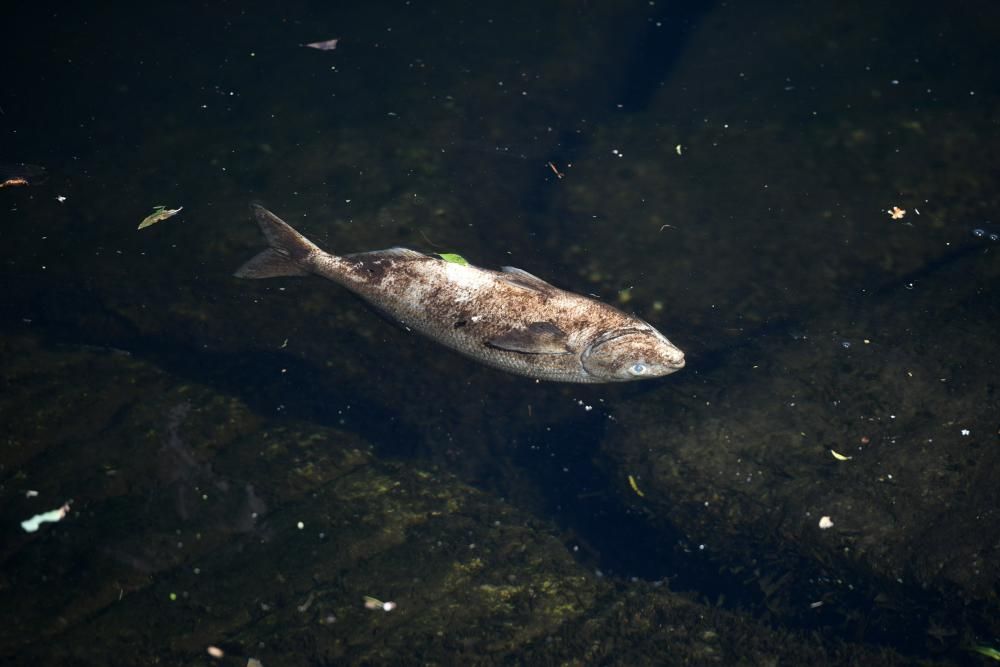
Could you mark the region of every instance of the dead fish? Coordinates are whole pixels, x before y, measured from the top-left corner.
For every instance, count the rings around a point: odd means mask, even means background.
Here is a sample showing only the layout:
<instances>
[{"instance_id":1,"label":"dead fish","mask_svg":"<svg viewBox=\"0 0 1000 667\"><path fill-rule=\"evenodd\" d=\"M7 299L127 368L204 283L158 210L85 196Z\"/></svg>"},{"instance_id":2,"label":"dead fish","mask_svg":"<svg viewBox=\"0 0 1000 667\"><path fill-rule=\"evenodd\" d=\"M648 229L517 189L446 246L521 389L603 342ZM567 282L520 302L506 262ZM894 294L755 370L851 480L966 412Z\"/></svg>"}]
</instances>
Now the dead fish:
<instances>
[{"instance_id":1,"label":"dead fish","mask_svg":"<svg viewBox=\"0 0 1000 667\"><path fill-rule=\"evenodd\" d=\"M235 277L252 279L316 274L346 287L393 320L479 362L504 371L541 380L584 383L616 382L660 377L684 368L684 353L648 323L599 301L564 291L521 269L506 266L497 272L399 247L342 256L326 253L264 207L254 204L251 210L270 247L248 261L235 272Z\"/></svg>"}]
</instances>

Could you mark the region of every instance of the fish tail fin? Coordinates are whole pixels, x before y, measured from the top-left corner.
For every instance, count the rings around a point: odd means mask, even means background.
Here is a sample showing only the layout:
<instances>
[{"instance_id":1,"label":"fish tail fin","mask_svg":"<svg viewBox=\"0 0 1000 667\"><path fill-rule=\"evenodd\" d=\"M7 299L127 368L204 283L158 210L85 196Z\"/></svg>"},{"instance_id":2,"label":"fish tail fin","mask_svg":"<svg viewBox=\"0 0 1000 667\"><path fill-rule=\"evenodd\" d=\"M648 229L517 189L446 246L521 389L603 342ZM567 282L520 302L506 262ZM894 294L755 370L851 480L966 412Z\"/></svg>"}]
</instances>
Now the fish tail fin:
<instances>
[{"instance_id":1,"label":"fish tail fin","mask_svg":"<svg viewBox=\"0 0 1000 667\"><path fill-rule=\"evenodd\" d=\"M322 252L318 247L278 217L259 204L251 204L251 210L270 247L244 263L233 275L238 278L257 279L287 276L303 276L310 274L309 260L316 253Z\"/></svg>"}]
</instances>

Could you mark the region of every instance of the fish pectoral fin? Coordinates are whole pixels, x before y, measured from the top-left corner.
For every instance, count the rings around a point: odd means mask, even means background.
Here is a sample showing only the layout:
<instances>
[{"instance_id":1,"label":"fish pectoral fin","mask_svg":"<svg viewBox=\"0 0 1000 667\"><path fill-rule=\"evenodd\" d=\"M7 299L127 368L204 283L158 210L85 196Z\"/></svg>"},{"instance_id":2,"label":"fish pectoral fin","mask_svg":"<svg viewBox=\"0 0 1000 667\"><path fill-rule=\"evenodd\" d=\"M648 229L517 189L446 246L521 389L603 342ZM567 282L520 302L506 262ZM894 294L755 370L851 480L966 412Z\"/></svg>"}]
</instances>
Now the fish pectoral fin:
<instances>
[{"instance_id":1,"label":"fish pectoral fin","mask_svg":"<svg viewBox=\"0 0 1000 667\"><path fill-rule=\"evenodd\" d=\"M573 353L569 346L567 334L554 324L550 322L532 322L527 327L510 331L502 335L486 341L491 347L517 352L532 354L568 354Z\"/></svg>"},{"instance_id":2,"label":"fish pectoral fin","mask_svg":"<svg viewBox=\"0 0 1000 667\"><path fill-rule=\"evenodd\" d=\"M534 290L543 293L549 293L557 288L528 272L518 268L510 266L504 266L500 268L504 275L503 279L510 283L520 287Z\"/></svg>"}]
</instances>

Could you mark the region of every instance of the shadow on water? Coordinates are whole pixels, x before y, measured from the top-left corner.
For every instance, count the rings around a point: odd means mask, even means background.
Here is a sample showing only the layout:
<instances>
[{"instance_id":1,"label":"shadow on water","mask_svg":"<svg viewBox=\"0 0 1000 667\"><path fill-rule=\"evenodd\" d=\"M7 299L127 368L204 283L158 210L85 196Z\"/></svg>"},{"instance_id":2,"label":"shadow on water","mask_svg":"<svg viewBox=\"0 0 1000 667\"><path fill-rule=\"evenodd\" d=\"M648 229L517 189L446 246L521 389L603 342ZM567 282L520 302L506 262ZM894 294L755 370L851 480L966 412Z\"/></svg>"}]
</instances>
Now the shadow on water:
<instances>
[{"instance_id":1,"label":"shadow on water","mask_svg":"<svg viewBox=\"0 0 1000 667\"><path fill-rule=\"evenodd\" d=\"M734 565L709 558L668 523L651 520L641 505L610 489L621 489L621 479L611 477L617 466L603 458L600 448L609 428L629 428L610 420L600 409L553 420L512 434L514 468L534 488L540 506L533 509L558 524L563 541L581 563L609 575L667 582L673 590L690 592L709 603L765 616L774 611L784 624L810 629L847 624L860 639L898 646L920 639L937 601L919 591L907 591L909 622L894 610L878 608L864 596L883 584L877 581L859 582L856 594L811 616L795 615L769 607L766 585L780 586L790 564L785 556L770 564L765 554L752 577ZM4 328L15 334L27 328L51 343L118 348L154 364L183 381L197 382L238 398L257 414L345 429L333 406L351 404L356 417L348 426L386 458L417 459L428 437L380 402L359 396L353 385L340 383L331 372L294 355L272 350L214 351L189 340L142 334L131 321L105 307L97 296L65 284L56 288L26 284L13 291L24 303L11 305L10 312L32 312L32 323L8 322ZM787 338L823 314L802 307L799 317L768 322L727 341L716 339L691 355L691 367L704 374L729 365L735 356L771 337ZM885 281L875 292L890 295L914 280L926 280L939 271L951 269L982 250L980 244L966 244L904 276ZM637 384L623 388L622 398L633 400L658 389L654 384ZM283 383L262 382L260 378L279 378L294 377L298 389ZM503 492L505 480L487 479L484 486ZM369 343L347 340L341 343L352 350ZM837 615L848 609L852 619ZM804 572L813 564L803 563Z\"/></svg>"},{"instance_id":2,"label":"shadow on water","mask_svg":"<svg viewBox=\"0 0 1000 667\"><path fill-rule=\"evenodd\" d=\"M634 49L622 59L615 63L616 71L607 79L618 84L609 86L602 81L593 79L584 80L581 87L575 94L580 100L587 100L586 108L604 110L587 118L590 126L597 126L610 119L612 115L639 113L646 109L678 63L699 20L710 12L715 2L686 1L670 3L660 3L648 18L645 30L637 40ZM573 129L566 129L558 135L543 159L559 164L570 163L588 150L588 135ZM552 209L551 197L554 191L537 180L523 195L521 203L530 210L543 213ZM556 225L551 232L554 237L561 237L565 230Z\"/></svg>"},{"instance_id":3,"label":"shadow on water","mask_svg":"<svg viewBox=\"0 0 1000 667\"><path fill-rule=\"evenodd\" d=\"M59 309L59 316L39 314L31 322L29 330L55 344L122 350L137 358L151 363L179 379L204 385L224 394L236 396L257 414L339 428L343 418L329 406L348 405L366 418L351 426L367 441L373 443L382 455L405 457L409 454L399 444L413 442L416 434L400 434L397 420L392 411L362 398L351 387L336 382L329 372L293 355L271 350L249 350L233 352L207 349L189 341L141 334L123 317L104 308L99 301L78 294L70 298L76 310L65 320L66 309ZM284 376L294 377L299 388L292 388L286 383L261 382L261 378L280 378ZM80 321L105 323L103 329L77 327ZM290 394L296 398L294 402L288 401Z\"/></svg>"},{"instance_id":4,"label":"shadow on water","mask_svg":"<svg viewBox=\"0 0 1000 667\"><path fill-rule=\"evenodd\" d=\"M237 397L257 415L350 430L374 447L380 457L414 460L429 446L420 428L400 420L398 414L381 403L361 397L352 384L341 383L329 370L288 353L272 350L230 351L206 348L194 341L143 334L127 318L105 307L96 296L67 285L46 289L36 285L15 290L24 301L10 309L32 314L30 324L8 322L5 333L30 332L51 344L120 350L157 366L179 381L199 383L223 394ZM719 574L717 567L697 553L697 547L686 544L681 534L652 528L645 514L612 491L620 482L608 476L616 467L602 458L599 447L608 426L619 427L599 410L533 425L510 438L516 444L509 461L531 486L539 506L532 508L556 523L563 532L563 540L582 563L608 575L670 581L671 588L694 592L711 600L726 597L735 604L741 589L738 581ZM491 475L473 482L507 496L510 490L505 464L487 467ZM638 383L626 389L633 398L656 388ZM330 406L351 405L352 420L345 427L342 414ZM704 355L721 365L730 349ZM340 344L352 350L367 343L341 339ZM293 387L290 382L262 382L262 378L295 378ZM36 299L36 290L45 289L45 300ZM753 603L752 595L738 604ZM516 423L508 420L507 426L517 429Z\"/></svg>"},{"instance_id":5,"label":"shadow on water","mask_svg":"<svg viewBox=\"0 0 1000 667\"><path fill-rule=\"evenodd\" d=\"M611 420L599 410L593 410L580 417L553 424L542 433L537 430L521 434L514 461L541 494L544 515L552 518L563 531L562 540L579 561L603 575L669 583L671 590L689 592L705 599L711 604L721 601L734 608L759 607L761 596L743 585L739 578L720 571L718 565L709 560L678 531L667 525L652 526L646 509L611 489L621 488L621 480L610 475L617 467L599 452L607 428L628 428ZM641 385L634 388L635 394L645 393Z\"/></svg>"}]
</instances>

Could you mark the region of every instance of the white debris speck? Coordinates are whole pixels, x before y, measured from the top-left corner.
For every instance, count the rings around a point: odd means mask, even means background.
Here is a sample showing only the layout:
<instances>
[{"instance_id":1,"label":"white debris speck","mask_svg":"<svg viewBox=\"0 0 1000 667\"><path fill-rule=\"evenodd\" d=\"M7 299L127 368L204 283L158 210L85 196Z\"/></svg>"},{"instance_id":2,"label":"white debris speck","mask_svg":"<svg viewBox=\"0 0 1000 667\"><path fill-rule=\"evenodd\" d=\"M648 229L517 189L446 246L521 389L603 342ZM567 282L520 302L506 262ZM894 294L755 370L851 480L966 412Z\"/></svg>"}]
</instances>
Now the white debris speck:
<instances>
[{"instance_id":1,"label":"white debris speck","mask_svg":"<svg viewBox=\"0 0 1000 667\"><path fill-rule=\"evenodd\" d=\"M381 610L387 612L394 610L397 606L395 602L389 601L384 602L372 596L364 596L364 605L366 609L375 610Z\"/></svg>"},{"instance_id":2,"label":"white debris speck","mask_svg":"<svg viewBox=\"0 0 1000 667\"><path fill-rule=\"evenodd\" d=\"M219 659L223 658L225 654L223 650L215 646L208 646L206 650L209 655L214 658Z\"/></svg>"},{"instance_id":3,"label":"white debris speck","mask_svg":"<svg viewBox=\"0 0 1000 667\"><path fill-rule=\"evenodd\" d=\"M297 610L301 613L307 612L309 608L312 604L315 596L315 592L311 591L305 600L302 604L298 605Z\"/></svg>"},{"instance_id":4,"label":"white debris speck","mask_svg":"<svg viewBox=\"0 0 1000 667\"><path fill-rule=\"evenodd\" d=\"M304 522L300 521L297 524L297 528L300 530L304 529Z\"/></svg>"},{"instance_id":5,"label":"white debris speck","mask_svg":"<svg viewBox=\"0 0 1000 667\"><path fill-rule=\"evenodd\" d=\"M334 39L330 39L311 43L301 44L304 47L324 51L328 51L335 50L339 42L339 38Z\"/></svg>"},{"instance_id":6,"label":"white debris speck","mask_svg":"<svg viewBox=\"0 0 1000 667\"><path fill-rule=\"evenodd\" d=\"M28 498L37 497L39 494L39 492L35 490L27 490L25 493L25 497Z\"/></svg>"},{"instance_id":7,"label":"white debris speck","mask_svg":"<svg viewBox=\"0 0 1000 667\"><path fill-rule=\"evenodd\" d=\"M822 516L819 521L818 525L821 530L826 530L833 527L834 523L829 516Z\"/></svg>"},{"instance_id":8,"label":"white debris speck","mask_svg":"<svg viewBox=\"0 0 1000 667\"><path fill-rule=\"evenodd\" d=\"M971 432L969 429L961 429L961 435L964 436L969 436Z\"/></svg>"},{"instance_id":9,"label":"white debris speck","mask_svg":"<svg viewBox=\"0 0 1000 667\"><path fill-rule=\"evenodd\" d=\"M42 523L51 522L57 522L63 519L68 513L70 509L70 505L68 502L59 508L44 513L38 514L27 520L21 522L22 528L27 532L36 532Z\"/></svg>"}]
</instances>

